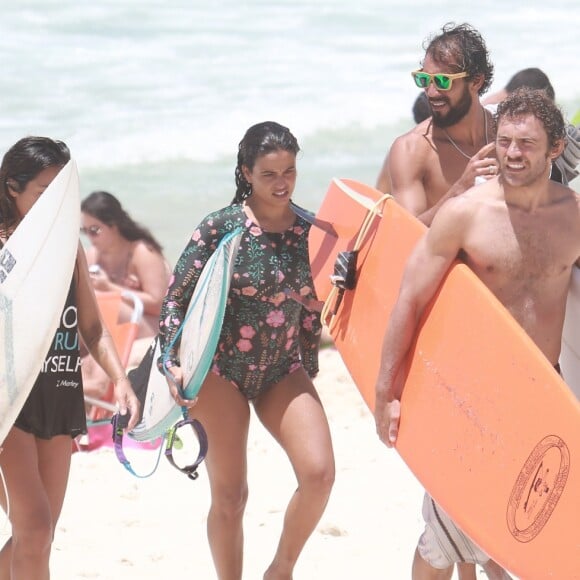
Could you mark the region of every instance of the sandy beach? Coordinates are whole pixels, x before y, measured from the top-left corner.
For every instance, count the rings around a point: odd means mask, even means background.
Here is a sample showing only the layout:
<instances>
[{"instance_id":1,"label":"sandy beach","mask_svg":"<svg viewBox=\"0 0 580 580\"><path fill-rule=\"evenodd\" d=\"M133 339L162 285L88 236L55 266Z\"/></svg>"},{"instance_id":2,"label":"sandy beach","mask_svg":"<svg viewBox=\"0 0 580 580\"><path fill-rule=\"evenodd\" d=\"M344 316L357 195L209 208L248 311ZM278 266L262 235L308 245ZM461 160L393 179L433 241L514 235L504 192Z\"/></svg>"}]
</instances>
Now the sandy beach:
<instances>
[{"instance_id":1,"label":"sandy beach","mask_svg":"<svg viewBox=\"0 0 580 580\"><path fill-rule=\"evenodd\" d=\"M53 545L50 573L55 580L165 578L182 577L212 580L215 576L205 533L206 516L210 498L206 473L202 465L198 480L192 482L162 458L156 472L149 478L139 479L127 472L117 460L111 448L101 448L95 451L74 453L68 493ZM376 436L372 417L353 384L336 350L331 347L321 350L321 372L316 382L330 420L337 464L336 482L328 507L302 555L295 572L296 580L345 579L377 580L410 578L410 566L417 538L422 529L420 509L423 490L396 452L383 447ZM260 580L275 550L286 504L294 487L294 478L284 454L253 415L249 443L249 481L250 495L245 518L245 549L244 580ZM155 464L157 452L128 448L125 453L138 473L147 473ZM5 521L1 532L7 537L9 528Z\"/></svg>"}]
</instances>

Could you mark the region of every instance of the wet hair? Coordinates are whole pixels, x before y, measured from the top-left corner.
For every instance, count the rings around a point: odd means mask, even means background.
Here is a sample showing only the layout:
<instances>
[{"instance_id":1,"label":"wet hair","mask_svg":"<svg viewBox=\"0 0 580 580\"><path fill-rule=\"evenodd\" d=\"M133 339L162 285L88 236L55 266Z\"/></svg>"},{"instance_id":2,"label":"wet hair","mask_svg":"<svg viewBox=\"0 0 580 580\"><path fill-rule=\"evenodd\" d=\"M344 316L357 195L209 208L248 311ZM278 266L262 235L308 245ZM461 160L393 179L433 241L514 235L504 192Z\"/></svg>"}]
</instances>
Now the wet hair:
<instances>
[{"instance_id":1,"label":"wet hair","mask_svg":"<svg viewBox=\"0 0 580 580\"><path fill-rule=\"evenodd\" d=\"M236 194L231 204L240 204L252 194L252 186L244 177L242 167L246 167L251 171L259 157L280 150L290 152L296 155L300 150L297 140L288 128L275 122L268 121L253 125L246 132L238 147L237 165L235 171Z\"/></svg>"},{"instance_id":2,"label":"wet hair","mask_svg":"<svg viewBox=\"0 0 580 580\"><path fill-rule=\"evenodd\" d=\"M562 112L552 99L549 98L544 90L532 89L525 87L521 87L508 95L503 101L498 104L495 121L497 127L502 119L516 119L528 115L532 115L542 123L547 134L549 144L550 148L554 147L559 141L566 139L566 124Z\"/></svg>"},{"instance_id":3,"label":"wet hair","mask_svg":"<svg viewBox=\"0 0 580 580\"><path fill-rule=\"evenodd\" d=\"M551 100L555 100L555 91L547 75L539 68L532 67L530 68L522 69L513 75L504 88L508 94L521 87L528 87L534 89L544 90Z\"/></svg>"},{"instance_id":4,"label":"wet hair","mask_svg":"<svg viewBox=\"0 0 580 580\"><path fill-rule=\"evenodd\" d=\"M480 96L486 92L492 83L494 74L494 67L490 60L489 55L484 39L478 31L467 23L457 25L450 21L442 27L441 32L428 38L424 44L425 56L430 56L435 62L457 68L459 73L464 71L468 73L467 80L473 80L477 75L482 75L484 80L478 92Z\"/></svg>"},{"instance_id":5,"label":"wet hair","mask_svg":"<svg viewBox=\"0 0 580 580\"><path fill-rule=\"evenodd\" d=\"M430 107L428 98L425 92L421 91L417 97L413 105L412 110L414 120L417 125L426 119L432 116L432 112Z\"/></svg>"},{"instance_id":6,"label":"wet hair","mask_svg":"<svg viewBox=\"0 0 580 580\"><path fill-rule=\"evenodd\" d=\"M162 253L163 248L148 229L133 220L125 210L118 199L112 194L106 191L93 191L81 202L81 211L109 226L116 226L122 237L129 241L142 241L149 247L159 253Z\"/></svg>"},{"instance_id":7,"label":"wet hair","mask_svg":"<svg viewBox=\"0 0 580 580\"><path fill-rule=\"evenodd\" d=\"M19 140L5 153L0 166L0 223L5 235L10 227L18 222L19 217L17 212L14 198L9 194L9 189L17 193L22 193L30 182L38 176L43 170L55 166L61 168L70 160L70 152L65 143L45 137L29 136Z\"/></svg>"}]
</instances>

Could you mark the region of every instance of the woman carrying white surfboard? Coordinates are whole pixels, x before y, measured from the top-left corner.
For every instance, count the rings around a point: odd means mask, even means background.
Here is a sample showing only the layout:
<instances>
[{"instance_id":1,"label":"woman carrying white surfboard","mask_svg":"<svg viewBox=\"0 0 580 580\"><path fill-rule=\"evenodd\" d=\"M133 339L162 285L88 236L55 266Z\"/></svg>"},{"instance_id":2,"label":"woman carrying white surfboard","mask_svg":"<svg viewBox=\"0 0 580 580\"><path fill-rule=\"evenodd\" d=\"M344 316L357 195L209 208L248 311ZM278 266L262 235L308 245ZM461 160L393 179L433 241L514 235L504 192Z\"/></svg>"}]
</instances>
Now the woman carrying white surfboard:
<instances>
[{"instance_id":1,"label":"woman carrying white surfboard","mask_svg":"<svg viewBox=\"0 0 580 580\"><path fill-rule=\"evenodd\" d=\"M259 419L286 452L296 475L298 486L289 503L277 551L263 579L291 578L298 557L326 507L335 476L334 459L328 421L311 379L318 373L318 350L321 328L318 312L307 309L315 297L309 261L308 244L309 223L292 210L291 199L296 181L296 156L300 147L289 129L273 122L265 122L250 127L239 145L238 162L235 172L237 191L232 204L207 216L195 230L176 267L162 310L160 324L161 352L169 351L164 358L175 382L169 382L176 403L189 407L189 415L203 423L208 437L208 452L205 462L209 476L212 498L207 527L209 540L218 579L241 579L243 556L243 515L247 499L247 444L251 402ZM176 385L183 383L177 343L173 343L204 265L222 237L239 227L243 228L220 337L211 368L196 400L183 400Z\"/></svg>"},{"instance_id":2,"label":"woman carrying white surfboard","mask_svg":"<svg viewBox=\"0 0 580 580\"><path fill-rule=\"evenodd\" d=\"M5 485L0 487L0 503L8 515L12 528L12 535L0 552L0 578L49 579L49 560L53 536L63 503L69 474L73 437L86 432L86 422L80 366L79 333L95 358L115 383L116 401L122 414L130 413L129 427L137 422L139 405L117 355L111 338L102 326L83 250L79 245L71 281L63 281L64 289L69 285L68 294L58 327L29 396L3 442L0 463ZM26 220L26 216L70 159L70 153L65 144L45 137L25 137L11 147L4 156L0 169L0 241L3 246ZM34 320L14 320L15 327L29 326L29 333L35 333ZM38 300L42 299L43 288L38 287ZM44 241L27 240L30 244ZM55 263L60 256L54 255Z\"/></svg>"}]
</instances>

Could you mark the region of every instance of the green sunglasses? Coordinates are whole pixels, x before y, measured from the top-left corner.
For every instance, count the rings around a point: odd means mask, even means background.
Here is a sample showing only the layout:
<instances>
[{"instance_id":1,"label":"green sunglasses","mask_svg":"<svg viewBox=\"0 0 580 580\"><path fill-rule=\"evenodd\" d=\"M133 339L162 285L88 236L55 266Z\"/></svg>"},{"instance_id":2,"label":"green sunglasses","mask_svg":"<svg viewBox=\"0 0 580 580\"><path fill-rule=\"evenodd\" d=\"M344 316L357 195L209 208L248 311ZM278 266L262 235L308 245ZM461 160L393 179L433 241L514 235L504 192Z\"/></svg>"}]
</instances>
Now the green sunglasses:
<instances>
[{"instance_id":1,"label":"green sunglasses","mask_svg":"<svg viewBox=\"0 0 580 580\"><path fill-rule=\"evenodd\" d=\"M429 87L430 83L433 81L437 89L441 91L447 91L451 90L453 82L455 79L467 77L468 73L465 71L459 73L451 74L440 73L432 74L419 70L411 72L417 87L425 89Z\"/></svg>"}]
</instances>

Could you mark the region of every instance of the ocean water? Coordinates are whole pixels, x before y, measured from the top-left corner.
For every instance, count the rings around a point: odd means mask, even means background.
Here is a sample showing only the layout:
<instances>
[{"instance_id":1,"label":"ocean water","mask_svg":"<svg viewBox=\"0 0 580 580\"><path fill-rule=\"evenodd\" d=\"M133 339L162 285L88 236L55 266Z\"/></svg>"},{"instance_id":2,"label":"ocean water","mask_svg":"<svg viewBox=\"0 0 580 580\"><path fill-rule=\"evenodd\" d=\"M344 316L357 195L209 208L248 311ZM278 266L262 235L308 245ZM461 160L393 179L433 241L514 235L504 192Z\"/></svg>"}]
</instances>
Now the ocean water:
<instances>
[{"instance_id":1,"label":"ocean water","mask_svg":"<svg viewBox=\"0 0 580 580\"><path fill-rule=\"evenodd\" d=\"M79 166L83 196L95 189L106 189L117 195L134 218L149 226L165 247L169 258L174 262L197 222L208 212L230 202L234 189L233 173L238 142L251 124L271 119L289 126L302 144L295 201L316 211L332 177L349 177L373 184L392 139L412 126L411 106L418 92L409 74L423 57L422 41L448 21L469 22L482 32L497 70L491 91L500 89L516 70L537 65L550 76L559 104L571 118L580 108L580 84L573 72L578 70L580 10L577 0L510 4L499 0L485 0L472 7L462 0L433 3L429 0L290 1L218 0L203 3L184 0L21 0L4 5L0 22L0 58L4 78L0 107L0 149L4 151L23 135L36 134L62 139L70 146Z\"/></svg>"}]
</instances>

